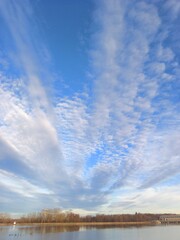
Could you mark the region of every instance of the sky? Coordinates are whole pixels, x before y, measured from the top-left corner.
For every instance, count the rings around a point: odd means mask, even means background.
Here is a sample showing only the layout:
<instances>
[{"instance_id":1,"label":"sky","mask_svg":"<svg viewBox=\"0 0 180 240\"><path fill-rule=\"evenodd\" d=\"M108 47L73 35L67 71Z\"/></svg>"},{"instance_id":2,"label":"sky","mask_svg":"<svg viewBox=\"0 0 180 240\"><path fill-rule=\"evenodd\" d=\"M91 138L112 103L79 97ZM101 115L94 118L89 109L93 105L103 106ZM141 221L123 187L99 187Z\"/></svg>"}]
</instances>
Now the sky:
<instances>
[{"instance_id":1,"label":"sky","mask_svg":"<svg viewBox=\"0 0 180 240\"><path fill-rule=\"evenodd\" d=\"M0 0L0 193L0 212L19 214L38 211L45 208L59 208L84 214L105 213L131 213L140 212L163 213L180 213L180 47L180 0L174 0L54 0Z\"/></svg>"}]
</instances>

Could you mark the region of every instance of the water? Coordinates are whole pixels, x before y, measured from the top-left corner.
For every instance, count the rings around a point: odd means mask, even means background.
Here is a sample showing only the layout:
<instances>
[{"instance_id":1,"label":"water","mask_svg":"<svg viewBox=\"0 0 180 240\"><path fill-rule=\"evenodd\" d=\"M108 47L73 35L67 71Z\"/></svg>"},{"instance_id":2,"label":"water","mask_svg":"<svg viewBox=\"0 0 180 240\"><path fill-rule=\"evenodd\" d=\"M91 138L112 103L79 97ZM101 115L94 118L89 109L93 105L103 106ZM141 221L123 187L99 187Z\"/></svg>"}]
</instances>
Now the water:
<instances>
[{"instance_id":1,"label":"water","mask_svg":"<svg viewBox=\"0 0 180 240\"><path fill-rule=\"evenodd\" d=\"M63 226L65 227L55 226L0 226L0 240L16 240L14 239L21 240L162 240L180 240L180 225L166 225L168 226L161 225L158 226L134 227L119 227L111 226L107 227L103 226L91 227L83 227L75 226L71 227Z\"/></svg>"}]
</instances>

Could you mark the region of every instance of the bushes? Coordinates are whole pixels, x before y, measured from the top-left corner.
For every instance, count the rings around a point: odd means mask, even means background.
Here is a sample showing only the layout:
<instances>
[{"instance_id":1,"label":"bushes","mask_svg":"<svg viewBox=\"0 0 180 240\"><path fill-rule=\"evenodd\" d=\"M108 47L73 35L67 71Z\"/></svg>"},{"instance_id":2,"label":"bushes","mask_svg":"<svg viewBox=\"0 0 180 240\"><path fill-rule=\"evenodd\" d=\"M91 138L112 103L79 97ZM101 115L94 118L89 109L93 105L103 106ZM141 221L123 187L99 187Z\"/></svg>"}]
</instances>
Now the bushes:
<instances>
[{"instance_id":1,"label":"bushes","mask_svg":"<svg viewBox=\"0 0 180 240\"><path fill-rule=\"evenodd\" d=\"M5 213L0 213L0 223L11 223L12 221L12 219L9 214Z\"/></svg>"},{"instance_id":2,"label":"bushes","mask_svg":"<svg viewBox=\"0 0 180 240\"><path fill-rule=\"evenodd\" d=\"M74 213L70 211L65 212L60 210L60 209L55 208L57 209L44 209L40 212L35 213L31 213L21 217L20 219L16 220L17 222L22 223L65 223L86 222L125 222L123 223L130 222L144 222L149 221L158 220L160 215L158 214L150 214L146 213L144 214L140 213L130 214L113 214L109 215L103 214L81 216L78 214ZM11 223L14 221L9 215L4 213L0 213L0 223Z\"/></svg>"}]
</instances>

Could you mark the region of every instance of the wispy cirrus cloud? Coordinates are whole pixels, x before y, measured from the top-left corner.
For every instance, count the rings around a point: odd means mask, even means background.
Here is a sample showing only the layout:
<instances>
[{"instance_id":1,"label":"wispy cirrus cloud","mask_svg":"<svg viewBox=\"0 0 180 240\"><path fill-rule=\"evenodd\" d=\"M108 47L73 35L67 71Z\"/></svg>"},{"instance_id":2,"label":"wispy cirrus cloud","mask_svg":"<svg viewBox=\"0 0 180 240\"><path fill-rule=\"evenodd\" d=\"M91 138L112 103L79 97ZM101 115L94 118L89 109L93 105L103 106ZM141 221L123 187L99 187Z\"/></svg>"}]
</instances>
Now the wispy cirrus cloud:
<instances>
[{"instance_id":1,"label":"wispy cirrus cloud","mask_svg":"<svg viewBox=\"0 0 180 240\"><path fill-rule=\"evenodd\" d=\"M2 122L1 131L1 136L9 143L10 147L14 149L15 152L21 156L21 160L25 163L31 168L38 172L39 170L43 174L48 170L55 168L56 164L52 164L52 159L58 158L62 158L61 154L58 143L59 144L57 136L56 131L44 113L40 111L38 111L30 105L26 98L26 95L20 97L16 96L11 92L7 89L3 89L3 85L2 83L1 97L2 95L1 108L1 118ZM38 159L42 159L39 162Z\"/></svg>"},{"instance_id":2,"label":"wispy cirrus cloud","mask_svg":"<svg viewBox=\"0 0 180 240\"><path fill-rule=\"evenodd\" d=\"M1 14L5 23L8 28L10 36L13 40L7 52L3 56L3 60L10 63L6 68L2 65L0 82L1 86L1 101L0 105L1 111L0 115L1 122L0 133L2 141L0 146L1 150L1 167L6 169L9 179L9 190L21 194L28 185L31 189L31 193L36 192L36 188L41 190L41 185L48 185L47 188L52 188L52 183L61 182L60 174L63 179L66 174L62 166L61 162L63 158L60 144L56 130L53 125L54 119L51 103L49 99L45 85L50 81L50 74L45 69L45 60L42 61L45 47L41 41L36 28L36 23L34 11L29 1L22 1L18 3L15 1L1 1L0 6ZM28 179L17 182L16 179L23 177ZM19 71L12 71L12 77L10 73L12 66ZM21 190L19 185L23 185L24 182L26 184ZM18 186L13 188L13 182ZM29 206L33 202L29 200ZM17 204L14 203L14 207L17 208ZM37 185L32 185L34 181ZM26 197L31 196L27 193Z\"/></svg>"},{"instance_id":3,"label":"wispy cirrus cloud","mask_svg":"<svg viewBox=\"0 0 180 240\"><path fill-rule=\"evenodd\" d=\"M11 47L11 51L15 53L9 55L14 58L13 59L16 66L24 73L24 77L28 84L28 91L32 96L31 100L37 103L44 105L42 106L47 106L48 102L47 95L42 85L40 78L40 74L42 74L42 68L40 68L40 53L42 53L42 48L38 41L39 38L36 29L31 27L31 24L36 25L36 21L33 17L33 10L31 4L27 1L21 1L19 5L16 1L11 0L9 1L1 1L0 7L3 18L5 22L14 41ZM34 35L36 35L36 40L34 39ZM41 47L41 50L38 48Z\"/></svg>"},{"instance_id":4,"label":"wispy cirrus cloud","mask_svg":"<svg viewBox=\"0 0 180 240\"><path fill-rule=\"evenodd\" d=\"M18 193L26 197L35 197L37 193L38 194L52 194L52 192L44 188L41 188L30 183L24 179L20 179L15 175L5 171L1 170L0 172L1 180L1 186L13 192Z\"/></svg>"}]
</instances>

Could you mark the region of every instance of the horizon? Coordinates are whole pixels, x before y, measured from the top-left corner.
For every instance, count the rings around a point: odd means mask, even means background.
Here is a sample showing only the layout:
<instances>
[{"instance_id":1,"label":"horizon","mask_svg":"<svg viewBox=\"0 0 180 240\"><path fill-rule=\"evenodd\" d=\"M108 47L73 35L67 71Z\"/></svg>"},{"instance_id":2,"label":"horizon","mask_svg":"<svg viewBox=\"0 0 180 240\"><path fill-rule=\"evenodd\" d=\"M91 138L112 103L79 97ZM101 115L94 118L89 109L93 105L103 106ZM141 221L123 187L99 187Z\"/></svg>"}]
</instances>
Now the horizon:
<instances>
[{"instance_id":1,"label":"horizon","mask_svg":"<svg viewBox=\"0 0 180 240\"><path fill-rule=\"evenodd\" d=\"M48 209L42 209L38 211L34 212L30 212L18 214L16 212L15 214L11 213L10 214L6 213L0 213L1 214L7 214L7 218L8 216L11 220L20 219L23 217L27 217L25 218L31 217L32 214L39 214L44 212L45 211L49 211L50 214L54 214L54 215L59 214L67 214L71 213L79 215L79 217L85 217L89 216L93 217L106 215L104 216L113 216L120 215L118 216L127 215L133 216L138 215L150 215L171 216L180 216L180 214L176 213L166 213L168 212L161 213L155 212L157 213L147 212L143 212L127 213L129 212L123 213L112 213L114 214L108 213L109 214L103 213L97 213L99 212L88 214L90 213L84 214L86 213L80 213L69 210L63 210L58 208L52 209L54 208L50 208ZM52 213L51 212L52 210Z\"/></svg>"},{"instance_id":2,"label":"horizon","mask_svg":"<svg viewBox=\"0 0 180 240\"><path fill-rule=\"evenodd\" d=\"M44 208L60 208L65 211L69 209L80 214L102 213L106 214L143 212L180 213L180 70L180 37L178 33L180 18L180 2L176 0L167 1L157 0L110 0L76 0L54 0L53 3L47 0L0 0L0 154L0 212L21 215L30 212L37 212Z\"/></svg>"}]
</instances>

